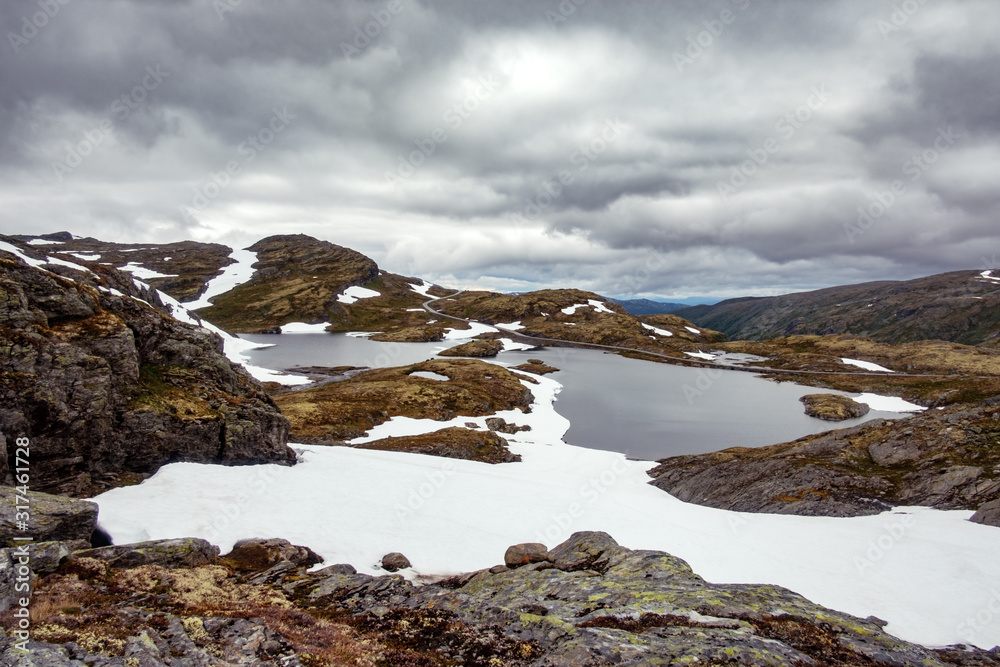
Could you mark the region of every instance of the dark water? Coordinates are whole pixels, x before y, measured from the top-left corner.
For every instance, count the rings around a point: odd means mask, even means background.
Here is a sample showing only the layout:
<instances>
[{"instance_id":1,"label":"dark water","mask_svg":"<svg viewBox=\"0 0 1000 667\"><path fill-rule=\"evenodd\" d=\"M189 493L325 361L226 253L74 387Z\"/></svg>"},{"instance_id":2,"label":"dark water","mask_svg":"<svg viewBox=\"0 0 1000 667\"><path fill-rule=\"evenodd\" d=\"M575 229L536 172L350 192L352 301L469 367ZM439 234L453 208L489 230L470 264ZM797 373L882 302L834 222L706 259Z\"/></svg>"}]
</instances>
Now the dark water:
<instances>
[{"instance_id":1,"label":"dark water","mask_svg":"<svg viewBox=\"0 0 1000 667\"><path fill-rule=\"evenodd\" d=\"M675 455L703 453L736 446L752 447L792 440L805 435L853 425L878 417L900 417L899 413L871 412L866 417L834 424L806 416L798 397L826 390L760 379L751 373L690 368L630 359L594 350L552 348L502 353L497 360L514 366L534 357L562 370L549 376L564 385L555 409L573 423L564 440L574 445L623 452L634 458L651 460ZM325 334L243 336L258 343L277 343L276 347L250 352L254 364L269 368L289 369L295 366L394 366L419 362L458 342L405 344L372 342L367 339Z\"/></svg>"}]
</instances>

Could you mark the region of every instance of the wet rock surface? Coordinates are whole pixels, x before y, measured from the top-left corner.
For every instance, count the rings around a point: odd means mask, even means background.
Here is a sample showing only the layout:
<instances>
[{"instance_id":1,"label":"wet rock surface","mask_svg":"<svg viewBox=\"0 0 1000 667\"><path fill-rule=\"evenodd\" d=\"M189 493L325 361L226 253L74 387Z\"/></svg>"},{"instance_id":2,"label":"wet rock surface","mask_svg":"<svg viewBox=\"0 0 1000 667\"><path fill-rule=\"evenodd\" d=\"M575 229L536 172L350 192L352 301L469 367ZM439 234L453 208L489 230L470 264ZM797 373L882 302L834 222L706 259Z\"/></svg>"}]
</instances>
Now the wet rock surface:
<instances>
[{"instance_id":1,"label":"wet rock surface","mask_svg":"<svg viewBox=\"0 0 1000 667\"><path fill-rule=\"evenodd\" d=\"M650 471L654 485L682 500L718 508L741 511L833 516L854 516L880 513L895 505L920 505L944 509L977 509L1000 498L1000 408L994 399L977 405L959 405L927 411L903 420L874 420L859 426L808 436L789 443L752 449L734 448L708 454L666 458ZM979 519L995 516L987 506Z\"/></svg>"}]
</instances>

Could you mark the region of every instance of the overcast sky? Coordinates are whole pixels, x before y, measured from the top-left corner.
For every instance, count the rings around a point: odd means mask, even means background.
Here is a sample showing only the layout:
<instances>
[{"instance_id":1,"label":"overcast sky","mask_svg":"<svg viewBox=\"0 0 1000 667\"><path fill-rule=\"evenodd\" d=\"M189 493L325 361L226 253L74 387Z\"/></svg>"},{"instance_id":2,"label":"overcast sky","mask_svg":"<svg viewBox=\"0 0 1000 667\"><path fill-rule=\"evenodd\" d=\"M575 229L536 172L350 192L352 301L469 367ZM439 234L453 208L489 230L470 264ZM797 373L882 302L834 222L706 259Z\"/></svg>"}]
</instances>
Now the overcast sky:
<instances>
[{"instance_id":1,"label":"overcast sky","mask_svg":"<svg viewBox=\"0 0 1000 667\"><path fill-rule=\"evenodd\" d=\"M0 232L35 233L64 230L109 240L156 242L190 239L244 246L268 234L305 233L363 251L389 270L449 285L515 290L574 286L614 295L664 296L771 294L876 279L900 279L996 263L1000 245L1000 5L996 0L616 0L380 0L375 2L226 0L4 0L0 13L5 34L0 69Z\"/></svg>"}]
</instances>

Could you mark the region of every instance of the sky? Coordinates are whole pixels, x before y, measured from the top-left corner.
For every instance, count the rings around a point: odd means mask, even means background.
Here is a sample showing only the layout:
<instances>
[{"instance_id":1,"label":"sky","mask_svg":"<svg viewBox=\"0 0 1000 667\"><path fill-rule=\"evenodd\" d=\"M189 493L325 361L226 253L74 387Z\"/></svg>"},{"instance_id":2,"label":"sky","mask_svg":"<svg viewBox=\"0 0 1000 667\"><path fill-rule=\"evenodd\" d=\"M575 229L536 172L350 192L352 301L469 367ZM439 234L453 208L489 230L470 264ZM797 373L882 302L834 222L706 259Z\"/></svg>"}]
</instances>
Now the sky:
<instances>
[{"instance_id":1,"label":"sky","mask_svg":"<svg viewBox=\"0 0 1000 667\"><path fill-rule=\"evenodd\" d=\"M951 270L995 268L1000 245L1000 4L993 0L492 0L305 1L221 0L8 0L0 5L0 234L60 232L126 242L214 241L240 248L271 234L304 233L362 251L386 269L450 286L520 291L551 287L579 287L611 296L710 297L777 294L870 280L907 279Z\"/></svg>"}]
</instances>

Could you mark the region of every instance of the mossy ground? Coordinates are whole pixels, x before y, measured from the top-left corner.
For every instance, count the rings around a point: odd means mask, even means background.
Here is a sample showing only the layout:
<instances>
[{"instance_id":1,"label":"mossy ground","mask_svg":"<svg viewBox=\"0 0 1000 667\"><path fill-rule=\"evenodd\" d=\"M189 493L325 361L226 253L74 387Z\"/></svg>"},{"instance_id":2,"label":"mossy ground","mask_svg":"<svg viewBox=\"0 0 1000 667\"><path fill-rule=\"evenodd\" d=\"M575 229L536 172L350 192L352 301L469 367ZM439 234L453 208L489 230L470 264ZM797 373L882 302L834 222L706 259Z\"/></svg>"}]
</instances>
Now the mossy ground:
<instances>
[{"instance_id":1,"label":"mossy ground","mask_svg":"<svg viewBox=\"0 0 1000 667\"><path fill-rule=\"evenodd\" d=\"M447 420L459 416L487 416L499 411L517 408L527 411L532 401L531 394L512 373L501 367L474 360L432 360L409 366L371 370L344 381L275 396L275 401L292 424L292 437L315 443L331 443L361 436L374 426L396 416L426 419ZM415 371L426 371L449 377L448 382L412 376Z\"/></svg>"}]
</instances>

